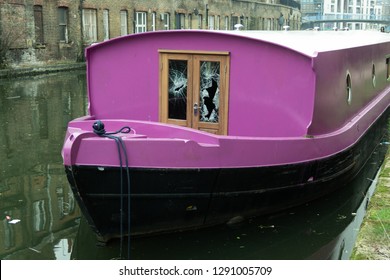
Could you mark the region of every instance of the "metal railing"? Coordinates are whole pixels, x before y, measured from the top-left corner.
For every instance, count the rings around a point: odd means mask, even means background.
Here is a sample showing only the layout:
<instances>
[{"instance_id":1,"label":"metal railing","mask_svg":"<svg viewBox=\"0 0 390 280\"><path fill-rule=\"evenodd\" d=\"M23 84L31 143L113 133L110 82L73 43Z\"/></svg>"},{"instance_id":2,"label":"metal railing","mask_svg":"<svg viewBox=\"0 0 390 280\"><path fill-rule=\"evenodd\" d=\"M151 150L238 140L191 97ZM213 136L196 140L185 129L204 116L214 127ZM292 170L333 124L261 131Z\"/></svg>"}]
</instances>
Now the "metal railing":
<instances>
[{"instance_id":1,"label":"metal railing","mask_svg":"<svg viewBox=\"0 0 390 280\"><path fill-rule=\"evenodd\" d=\"M323 15L319 14L315 15L307 15L302 17L302 22L321 22L330 21L328 22L335 21L355 21L376 22L389 22L390 24L390 15L378 15L360 14L344 13L342 14L329 14Z\"/></svg>"}]
</instances>

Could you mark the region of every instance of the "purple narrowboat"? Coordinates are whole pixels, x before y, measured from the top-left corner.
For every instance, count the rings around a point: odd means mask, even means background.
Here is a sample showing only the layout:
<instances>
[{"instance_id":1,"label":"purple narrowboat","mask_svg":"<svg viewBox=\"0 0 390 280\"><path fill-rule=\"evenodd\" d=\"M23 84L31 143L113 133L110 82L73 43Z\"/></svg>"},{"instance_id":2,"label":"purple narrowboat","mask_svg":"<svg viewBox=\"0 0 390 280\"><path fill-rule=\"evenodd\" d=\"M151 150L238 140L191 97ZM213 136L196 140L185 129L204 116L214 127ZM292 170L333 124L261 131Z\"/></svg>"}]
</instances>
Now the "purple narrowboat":
<instances>
[{"instance_id":1,"label":"purple narrowboat","mask_svg":"<svg viewBox=\"0 0 390 280\"><path fill-rule=\"evenodd\" d=\"M101 241L125 235L138 235L191 229L223 223L231 223L248 217L276 212L320 197L341 187L357 175L377 145L384 141L390 110L390 35L385 33L362 31L281 31L275 32L253 31L218 31L182 30L162 32L152 32L125 36L91 46L86 50L89 110L89 115L69 122L62 153L67 176L83 213Z\"/></svg>"}]
</instances>

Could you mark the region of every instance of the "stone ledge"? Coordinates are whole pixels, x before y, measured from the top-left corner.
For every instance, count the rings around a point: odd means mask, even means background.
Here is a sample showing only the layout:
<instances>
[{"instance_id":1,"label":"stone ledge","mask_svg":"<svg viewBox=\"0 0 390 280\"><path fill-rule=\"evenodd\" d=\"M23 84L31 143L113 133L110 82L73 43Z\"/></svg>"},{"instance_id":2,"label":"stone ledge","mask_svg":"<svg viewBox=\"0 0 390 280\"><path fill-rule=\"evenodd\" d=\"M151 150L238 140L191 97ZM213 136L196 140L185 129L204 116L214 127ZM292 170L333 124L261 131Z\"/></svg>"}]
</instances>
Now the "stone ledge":
<instances>
[{"instance_id":1,"label":"stone ledge","mask_svg":"<svg viewBox=\"0 0 390 280\"><path fill-rule=\"evenodd\" d=\"M12 68L0 70L0 79L7 79L20 77L40 75L49 73L66 71L79 70L87 68L85 63L64 63L62 64L44 65L40 65L28 67L22 67Z\"/></svg>"}]
</instances>

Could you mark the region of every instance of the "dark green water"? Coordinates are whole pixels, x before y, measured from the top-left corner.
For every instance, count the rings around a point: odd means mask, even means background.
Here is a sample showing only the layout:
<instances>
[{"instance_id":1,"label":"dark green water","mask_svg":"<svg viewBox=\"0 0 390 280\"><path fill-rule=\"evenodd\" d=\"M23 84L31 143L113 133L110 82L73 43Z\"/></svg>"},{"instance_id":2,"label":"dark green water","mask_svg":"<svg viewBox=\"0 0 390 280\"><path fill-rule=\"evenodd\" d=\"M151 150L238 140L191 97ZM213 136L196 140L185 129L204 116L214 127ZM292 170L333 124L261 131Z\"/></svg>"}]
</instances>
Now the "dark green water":
<instances>
[{"instance_id":1,"label":"dark green water","mask_svg":"<svg viewBox=\"0 0 390 280\"><path fill-rule=\"evenodd\" d=\"M336 193L313 202L275 215L250 219L232 228L224 225L195 231L175 233L131 240L130 252L127 252L126 238L115 240L102 247L96 245L95 237L83 218L69 186L62 165L61 150L68 121L86 114L87 108L85 76L84 72L73 72L0 82L0 259L110 259L127 258L129 253L131 259L349 259L360 225L365 213L365 206L375 187L375 174L384 155L385 144L379 148L356 179Z\"/></svg>"}]
</instances>

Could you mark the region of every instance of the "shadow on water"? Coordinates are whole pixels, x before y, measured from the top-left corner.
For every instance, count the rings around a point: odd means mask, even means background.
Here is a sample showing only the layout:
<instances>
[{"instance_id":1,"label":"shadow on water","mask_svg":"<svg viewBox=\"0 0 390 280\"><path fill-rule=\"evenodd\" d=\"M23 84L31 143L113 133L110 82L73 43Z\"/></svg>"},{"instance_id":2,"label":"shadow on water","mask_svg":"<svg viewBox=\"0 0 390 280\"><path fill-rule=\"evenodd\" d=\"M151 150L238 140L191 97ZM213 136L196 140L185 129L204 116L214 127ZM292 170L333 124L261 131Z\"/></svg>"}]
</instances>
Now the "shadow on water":
<instances>
[{"instance_id":1,"label":"shadow on water","mask_svg":"<svg viewBox=\"0 0 390 280\"><path fill-rule=\"evenodd\" d=\"M83 218L71 191L65 175L60 154L67 125L70 120L86 114L86 89L84 72L73 72L34 78L0 82L0 215L0 259L110 259L127 258L128 254L126 240L114 240L105 246L97 246L95 236ZM131 239L130 254L131 259L348 259L352 249L365 212L366 205L375 188L375 175L384 157L386 145L380 145L355 180L335 193L312 202L271 216L253 218L233 227L224 225L199 230Z\"/></svg>"}]
</instances>

